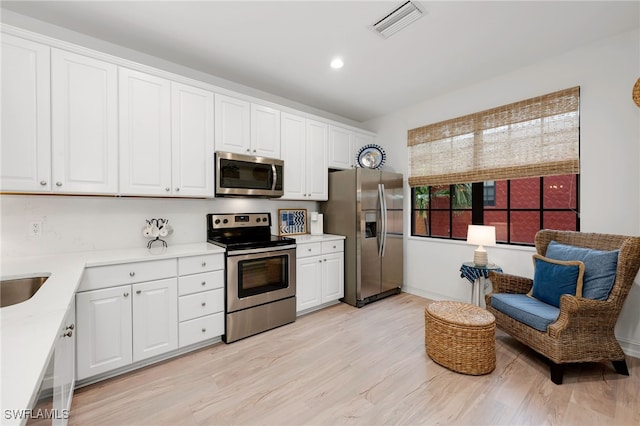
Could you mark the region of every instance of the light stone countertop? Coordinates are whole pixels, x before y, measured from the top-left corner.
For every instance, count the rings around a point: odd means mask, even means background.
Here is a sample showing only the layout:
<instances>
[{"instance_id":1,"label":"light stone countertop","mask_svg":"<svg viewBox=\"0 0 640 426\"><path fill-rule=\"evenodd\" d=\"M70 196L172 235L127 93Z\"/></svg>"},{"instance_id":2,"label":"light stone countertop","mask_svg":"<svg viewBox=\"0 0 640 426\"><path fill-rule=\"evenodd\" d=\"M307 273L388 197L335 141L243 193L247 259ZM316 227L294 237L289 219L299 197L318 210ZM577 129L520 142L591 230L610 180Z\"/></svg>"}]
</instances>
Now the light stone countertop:
<instances>
[{"instance_id":1,"label":"light stone countertop","mask_svg":"<svg viewBox=\"0 0 640 426\"><path fill-rule=\"evenodd\" d=\"M28 418L19 419L10 414L7 410L26 410L33 407L38 396L39 388L55 346L68 308L72 302L77 288L80 283L85 267L219 253L225 253L223 248L203 242L191 244L175 245L166 249L154 248L150 251L145 248L96 251L32 257L10 258L2 258L0 272L2 279L6 279L49 275L48 280L32 298L24 302L0 309L0 404L2 424L24 424Z\"/></svg>"},{"instance_id":2,"label":"light stone countertop","mask_svg":"<svg viewBox=\"0 0 640 426\"><path fill-rule=\"evenodd\" d=\"M296 239L297 244L309 243L326 241L339 240L345 239L345 236L330 234L315 235L307 234L302 234L300 235L292 235L291 237Z\"/></svg>"}]
</instances>

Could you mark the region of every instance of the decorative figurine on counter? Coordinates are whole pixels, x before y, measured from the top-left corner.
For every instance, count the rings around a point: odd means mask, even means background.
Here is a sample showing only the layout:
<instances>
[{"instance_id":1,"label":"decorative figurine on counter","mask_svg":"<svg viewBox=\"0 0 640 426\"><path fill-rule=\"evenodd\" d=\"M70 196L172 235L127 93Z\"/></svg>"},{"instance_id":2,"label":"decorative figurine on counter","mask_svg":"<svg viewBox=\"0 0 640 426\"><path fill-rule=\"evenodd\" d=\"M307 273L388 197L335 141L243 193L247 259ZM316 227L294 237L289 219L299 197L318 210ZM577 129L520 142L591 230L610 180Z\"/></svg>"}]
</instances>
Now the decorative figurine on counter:
<instances>
[{"instance_id":1,"label":"decorative figurine on counter","mask_svg":"<svg viewBox=\"0 0 640 426\"><path fill-rule=\"evenodd\" d=\"M173 232L172 226L168 225L169 220L160 218L156 219L145 220L147 224L143 227L142 231L143 237L151 239L147 244L147 248L150 249L154 243L158 242L162 243L162 246L166 248L168 244L161 237L166 237Z\"/></svg>"}]
</instances>

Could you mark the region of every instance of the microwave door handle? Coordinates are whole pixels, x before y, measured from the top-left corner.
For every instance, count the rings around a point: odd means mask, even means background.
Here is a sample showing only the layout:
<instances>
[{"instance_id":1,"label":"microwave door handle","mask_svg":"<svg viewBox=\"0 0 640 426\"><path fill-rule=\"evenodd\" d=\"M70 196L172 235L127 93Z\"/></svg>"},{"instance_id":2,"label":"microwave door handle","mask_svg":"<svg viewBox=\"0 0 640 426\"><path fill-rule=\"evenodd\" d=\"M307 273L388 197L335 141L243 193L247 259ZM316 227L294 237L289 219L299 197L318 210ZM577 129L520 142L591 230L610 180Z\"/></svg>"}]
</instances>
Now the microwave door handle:
<instances>
[{"instance_id":1,"label":"microwave door handle","mask_svg":"<svg viewBox=\"0 0 640 426\"><path fill-rule=\"evenodd\" d=\"M271 190L274 191L276 186L278 174L277 173L277 169L275 164L271 164L273 181L272 184Z\"/></svg>"}]
</instances>

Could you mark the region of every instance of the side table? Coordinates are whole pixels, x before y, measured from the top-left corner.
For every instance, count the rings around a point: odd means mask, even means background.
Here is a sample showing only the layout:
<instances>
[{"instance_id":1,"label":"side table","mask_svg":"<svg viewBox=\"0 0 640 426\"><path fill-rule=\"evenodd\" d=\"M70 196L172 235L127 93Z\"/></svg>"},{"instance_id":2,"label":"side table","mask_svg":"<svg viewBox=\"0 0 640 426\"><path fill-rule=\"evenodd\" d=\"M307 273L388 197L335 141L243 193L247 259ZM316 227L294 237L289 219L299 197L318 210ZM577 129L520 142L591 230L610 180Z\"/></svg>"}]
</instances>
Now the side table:
<instances>
[{"instance_id":1,"label":"side table","mask_svg":"<svg viewBox=\"0 0 640 426\"><path fill-rule=\"evenodd\" d=\"M484 292L485 279L488 278L489 272L492 271L503 272L501 267L492 263L485 266L480 266L476 265L472 262L464 262L460 268L461 278L466 278L472 283L471 296L471 303L480 306L481 304L481 292Z\"/></svg>"}]
</instances>

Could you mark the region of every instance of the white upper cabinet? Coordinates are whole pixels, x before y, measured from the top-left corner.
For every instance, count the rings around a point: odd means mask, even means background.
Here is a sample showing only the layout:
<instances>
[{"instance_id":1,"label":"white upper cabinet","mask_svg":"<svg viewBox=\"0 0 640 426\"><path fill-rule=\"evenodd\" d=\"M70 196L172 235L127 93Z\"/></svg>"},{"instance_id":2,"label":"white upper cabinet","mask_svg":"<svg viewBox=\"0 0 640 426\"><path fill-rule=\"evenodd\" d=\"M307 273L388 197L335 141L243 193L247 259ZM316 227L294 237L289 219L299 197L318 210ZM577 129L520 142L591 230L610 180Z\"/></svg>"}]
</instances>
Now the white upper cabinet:
<instances>
[{"instance_id":1,"label":"white upper cabinet","mask_svg":"<svg viewBox=\"0 0 640 426\"><path fill-rule=\"evenodd\" d=\"M282 113L281 117L282 157L285 163L284 172L284 190L283 199L304 199L307 193L306 188L306 178L305 174L306 160L306 119L289 113Z\"/></svg>"},{"instance_id":2,"label":"white upper cabinet","mask_svg":"<svg viewBox=\"0 0 640 426\"><path fill-rule=\"evenodd\" d=\"M281 159L281 118L280 111L276 109L256 104L251 104L251 154L265 157Z\"/></svg>"},{"instance_id":3,"label":"white upper cabinet","mask_svg":"<svg viewBox=\"0 0 640 426\"><path fill-rule=\"evenodd\" d=\"M52 168L53 192L76 193L116 194L118 189L118 164L117 151L118 147L117 94L117 66L101 61L53 48L51 56L52 78Z\"/></svg>"},{"instance_id":4,"label":"white upper cabinet","mask_svg":"<svg viewBox=\"0 0 640 426\"><path fill-rule=\"evenodd\" d=\"M320 201L324 201L328 200L328 172L327 149L327 142L328 126L323 123L307 119L306 130L306 136L307 140L306 145L307 150L306 161L307 191L308 195L308 199Z\"/></svg>"},{"instance_id":5,"label":"white upper cabinet","mask_svg":"<svg viewBox=\"0 0 640 426\"><path fill-rule=\"evenodd\" d=\"M374 143L374 137L369 135L356 132L355 131L353 136L354 144L354 152L352 156L353 162L354 162L353 166L356 167L356 151L357 153L361 147Z\"/></svg>"},{"instance_id":6,"label":"white upper cabinet","mask_svg":"<svg viewBox=\"0 0 640 426\"><path fill-rule=\"evenodd\" d=\"M251 104L248 102L220 94L215 94L215 150L245 154L249 154L251 150L250 126Z\"/></svg>"},{"instance_id":7,"label":"white upper cabinet","mask_svg":"<svg viewBox=\"0 0 640 426\"><path fill-rule=\"evenodd\" d=\"M178 83L172 82L172 168L173 196L207 197L214 197L214 94L209 91Z\"/></svg>"},{"instance_id":8,"label":"white upper cabinet","mask_svg":"<svg viewBox=\"0 0 640 426\"><path fill-rule=\"evenodd\" d=\"M320 201L328 199L328 193L327 142L327 125L323 123L286 113L282 113L281 119L282 123L282 158L285 162L284 173L284 194L282 199L299 200L311 200Z\"/></svg>"},{"instance_id":9,"label":"white upper cabinet","mask_svg":"<svg viewBox=\"0 0 640 426\"><path fill-rule=\"evenodd\" d=\"M165 79L121 67L119 72L120 114L120 192L124 195L171 195L172 188L171 171L171 133L170 82Z\"/></svg>"},{"instance_id":10,"label":"white upper cabinet","mask_svg":"<svg viewBox=\"0 0 640 426\"><path fill-rule=\"evenodd\" d=\"M215 94L215 150L248 155L253 155L271 158L281 158L281 137L280 111L276 109L249 102L224 95Z\"/></svg>"},{"instance_id":11,"label":"white upper cabinet","mask_svg":"<svg viewBox=\"0 0 640 426\"><path fill-rule=\"evenodd\" d=\"M355 149L353 132L336 126L329 126L329 167L337 169L348 169L353 167L354 163Z\"/></svg>"},{"instance_id":12,"label":"white upper cabinet","mask_svg":"<svg viewBox=\"0 0 640 426\"><path fill-rule=\"evenodd\" d=\"M1 136L0 149L1 165L0 188L4 191L21 191L30 192L51 191L50 115L50 47L2 33L1 88Z\"/></svg>"}]
</instances>

